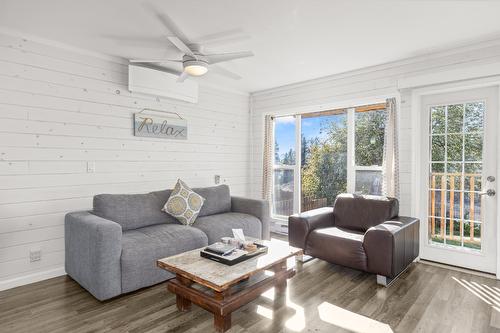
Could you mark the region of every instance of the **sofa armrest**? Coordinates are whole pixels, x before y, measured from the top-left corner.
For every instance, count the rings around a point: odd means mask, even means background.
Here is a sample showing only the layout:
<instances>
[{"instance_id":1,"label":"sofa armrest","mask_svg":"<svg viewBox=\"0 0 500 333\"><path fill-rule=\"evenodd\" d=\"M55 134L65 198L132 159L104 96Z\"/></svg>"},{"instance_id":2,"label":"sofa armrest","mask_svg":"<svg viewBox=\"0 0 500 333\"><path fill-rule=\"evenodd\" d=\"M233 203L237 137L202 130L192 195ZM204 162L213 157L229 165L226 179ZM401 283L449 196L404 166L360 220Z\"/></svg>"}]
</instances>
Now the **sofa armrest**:
<instances>
[{"instance_id":1,"label":"sofa armrest","mask_svg":"<svg viewBox=\"0 0 500 333\"><path fill-rule=\"evenodd\" d=\"M231 209L233 212L244 213L255 216L261 221L262 227L262 239L270 240L270 212L269 203L264 200L254 199L232 196L231 199Z\"/></svg>"},{"instance_id":2,"label":"sofa armrest","mask_svg":"<svg viewBox=\"0 0 500 333\"><path fill-rule=\"evenodd\" d=\"M65 268L68 275L70 276L99 300L104 300L121 294L121 265L120 260L122 248L122 228L118 223L99 217L89 212L74 212L66 214L65 221Z\"/></svg>"},{"instance_id":3,"label":"sofa armrest","mask_svg":"<svg viewBox=\"0 0 500 333\"><path fill-rule=\"evenodd\" d=\"M321 228L332 227L334 223L333 207L324 207L297 214L295 214L289 217L288 229L289 235L289 241L290 245L304 249L306 249L307 238L310 232L316 229Z\"/></svg>"},{"instance_id":4,"label":"sofa armrest","mask_svg":"<svg viewBox=\"0 0 500 333\"><path fill-rule=\"evenodd\" d=\"M377 274L392 278L396 277L401 272L419 256L419 228L420 220L416 218L400 216L368 229L364 236L363 244L367 257L368 271Z\"/></svg>"}]
</instances>

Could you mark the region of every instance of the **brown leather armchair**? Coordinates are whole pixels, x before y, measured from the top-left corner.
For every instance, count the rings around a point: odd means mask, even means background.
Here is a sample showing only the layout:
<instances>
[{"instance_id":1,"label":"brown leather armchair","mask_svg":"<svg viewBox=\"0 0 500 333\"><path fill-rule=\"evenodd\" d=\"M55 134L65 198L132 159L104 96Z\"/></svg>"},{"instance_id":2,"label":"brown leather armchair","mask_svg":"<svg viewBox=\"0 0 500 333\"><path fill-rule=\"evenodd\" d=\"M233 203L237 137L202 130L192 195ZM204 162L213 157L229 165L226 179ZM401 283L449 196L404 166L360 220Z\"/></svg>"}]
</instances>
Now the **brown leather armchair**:
<instances>
[{"instance_id":1,"label":"brown leather armchair","mask_svg":"<svg viewBox=\"0 0 500 333\"><path fill-rule=\"evenodd\" d=\"M337 264L376 274L378 283L386 286L411 264L419 255L419 219L415 218L399 216L399 203L397 199L384 197L347 194L341 194L336 199L333 207L325 207L289 216L289 241L292 246L304 249L305 254Z\"/></svg>"}]
</instances>

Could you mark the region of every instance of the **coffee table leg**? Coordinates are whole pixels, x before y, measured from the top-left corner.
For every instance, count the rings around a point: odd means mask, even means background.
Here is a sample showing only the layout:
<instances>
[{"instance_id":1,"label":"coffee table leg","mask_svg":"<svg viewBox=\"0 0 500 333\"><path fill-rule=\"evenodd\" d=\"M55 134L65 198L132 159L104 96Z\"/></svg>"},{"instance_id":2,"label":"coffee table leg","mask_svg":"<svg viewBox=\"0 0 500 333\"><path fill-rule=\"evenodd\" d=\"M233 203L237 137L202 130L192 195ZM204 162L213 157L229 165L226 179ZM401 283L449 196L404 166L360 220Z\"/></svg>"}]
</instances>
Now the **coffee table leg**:
<instances>
[{"instance_id":1,"label":"coffee table leg","mask_svg":"<svg viewBox=\"0 0 500 333\"><path fill-rule=\"evenodd\" d=\"M179 295L176 295L176 302L178 310L183 312L188 311L191 309L191 301Z\"/></svg>"},{"instance_id":2,"label":"coffee table leg","mask_svg":"<svg viewBox=\"0 0 500 333\"><path fill-rule=\"evenodd\" d=\"M180 295L176 295L176 301L177 307L179 311L189 311L191 308L191 301L187 299ZM177 274L176 279L182 284L186 286L190 286L193 282L190 280L184 277Z\"/></svg>"},{"instance_id":3,"label":"coffee table leg","mask_svg":"<svg viewBox=\"0 0 500 333\"><path fill-rule=\"evenodd\" d=\"M217 314L219 313L214 313L214 324L216 331L220 332L224 332L230 329L231 327L231 313L225 315ZM219 301L220 301L224 300L224 298L230 295L230 290L226 290L221 292L214 291L214 298Z\"/></svg>"},{"instance_id":4,"label":"coffee table leg","mask_svg":"<svg viewBox=\"0 0 500 333\"><path fill-rule=\"evenodd\" d=\"M217 332L224 332L230 329L231 327L231 314L225 315L225 316L217 314L214 314L214 325Z\"/></svg>"},{"instance_id":5,"label":"coffee table leg","mask_svg":"<svg viewBox=\"0 0 500 333\"><path fill-rule=\"evenodd\" d=\"M277 295L281 295L286 293L287 281L286 277L281 279L277 280L275 286L275 291ZM287 265L286 260L285 262L281 262L274 266L272 270L275 272L273 273L278 273L286 270L287 269Z\"/></svg>"}]
</instances>

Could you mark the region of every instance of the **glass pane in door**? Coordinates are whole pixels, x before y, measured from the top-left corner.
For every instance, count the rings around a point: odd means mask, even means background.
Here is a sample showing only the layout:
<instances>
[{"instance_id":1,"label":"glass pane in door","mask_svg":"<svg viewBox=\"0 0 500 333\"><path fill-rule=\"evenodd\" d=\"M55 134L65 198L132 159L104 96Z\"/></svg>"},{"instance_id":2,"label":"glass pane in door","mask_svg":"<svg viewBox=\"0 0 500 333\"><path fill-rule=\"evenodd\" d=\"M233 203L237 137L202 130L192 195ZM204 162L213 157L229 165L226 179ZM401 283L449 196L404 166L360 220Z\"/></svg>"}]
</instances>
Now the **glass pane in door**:
<instances>
[{"instance_id":1,"label":"glass pane in door","mask_svg":"<svg viewBox=\"0 0 500 333\"><path fill-rule=\"evenodd\" d=\"M428 215L429 219L429 242L437 244L442 244L456 248L480 250L482 230L481 199L480 192L482 188L483 125L484 121L485 103L480 101L476 102L434 106L430 108L429 127L429 207Z\"/></svg>"},{"instance_id":2,"label":"glass pane in door","mask_svg":"<svg viewBox=\"0 0 500 333\"><path fill-rule=\"evenodd\" d=\"M307 211L313 209L332 205L337 195L347 190L347 114L346 110L334 110L310 116L302 116L301 123L301 211Z\"/></svg>"}]
</instances>

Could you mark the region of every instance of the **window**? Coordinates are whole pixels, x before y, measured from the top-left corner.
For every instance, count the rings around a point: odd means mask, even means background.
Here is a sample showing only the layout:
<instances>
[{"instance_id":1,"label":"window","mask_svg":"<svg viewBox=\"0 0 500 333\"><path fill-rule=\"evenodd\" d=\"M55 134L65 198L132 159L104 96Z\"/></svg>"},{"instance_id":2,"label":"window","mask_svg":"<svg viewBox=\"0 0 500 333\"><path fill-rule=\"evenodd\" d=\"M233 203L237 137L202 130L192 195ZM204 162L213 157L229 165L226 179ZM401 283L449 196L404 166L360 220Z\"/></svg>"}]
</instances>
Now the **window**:
<instances>
[{"instance_id":1,"label":"window","mask_svg":"<svg viewBox=\"0 0 500 333\"><path fill-rule=\"evenodd\" d=\"M296 128L296 120L294 116L289 116L285 117L276 117L274 123L275 142L274 151L274 169L273 182L274 186L273 191L273 215L280 216L288 216L294 214L294 200L296 153L296 148L295 136Z\"/></svg>"},{"instance_id":2,"label":"window","mask_svg":"<svg viewBox=\"0 0 500 333\"><path fill-rule=\"evenodd\" d=\"M332 205L337 195L343 192L354 192L377 195L382 194L382 167L384 136L386 118L385 103L373 105L291 116L275 117L274 122L275 144L273 204L273 215L278 218L284 218L294 213Z\"/></svg>"},{"instance_id":3,"label":"window","mask_svg":"<svg viewBox=\"0 0 500 333\"><path fill-rule=\"evenodd\" d=\"M337 195L347 190L347 110L342 109L317 114L303 115L301 117L301 211L307 211L313 209L332 205Z\"/></svg>"},{"instance_id":4,"label":"window","mask_svg":"<svg viewBox=\"0 0 500 333\"><path fill-rule=\"evenodd\" d=\"M382 167L384 139L386 116L385 105L381 105L371 108L356 108L355 113L354 128L355 132L354 163L355 183L354 190L363 194L382 195Z\"/></svg>"}]
</instances>

